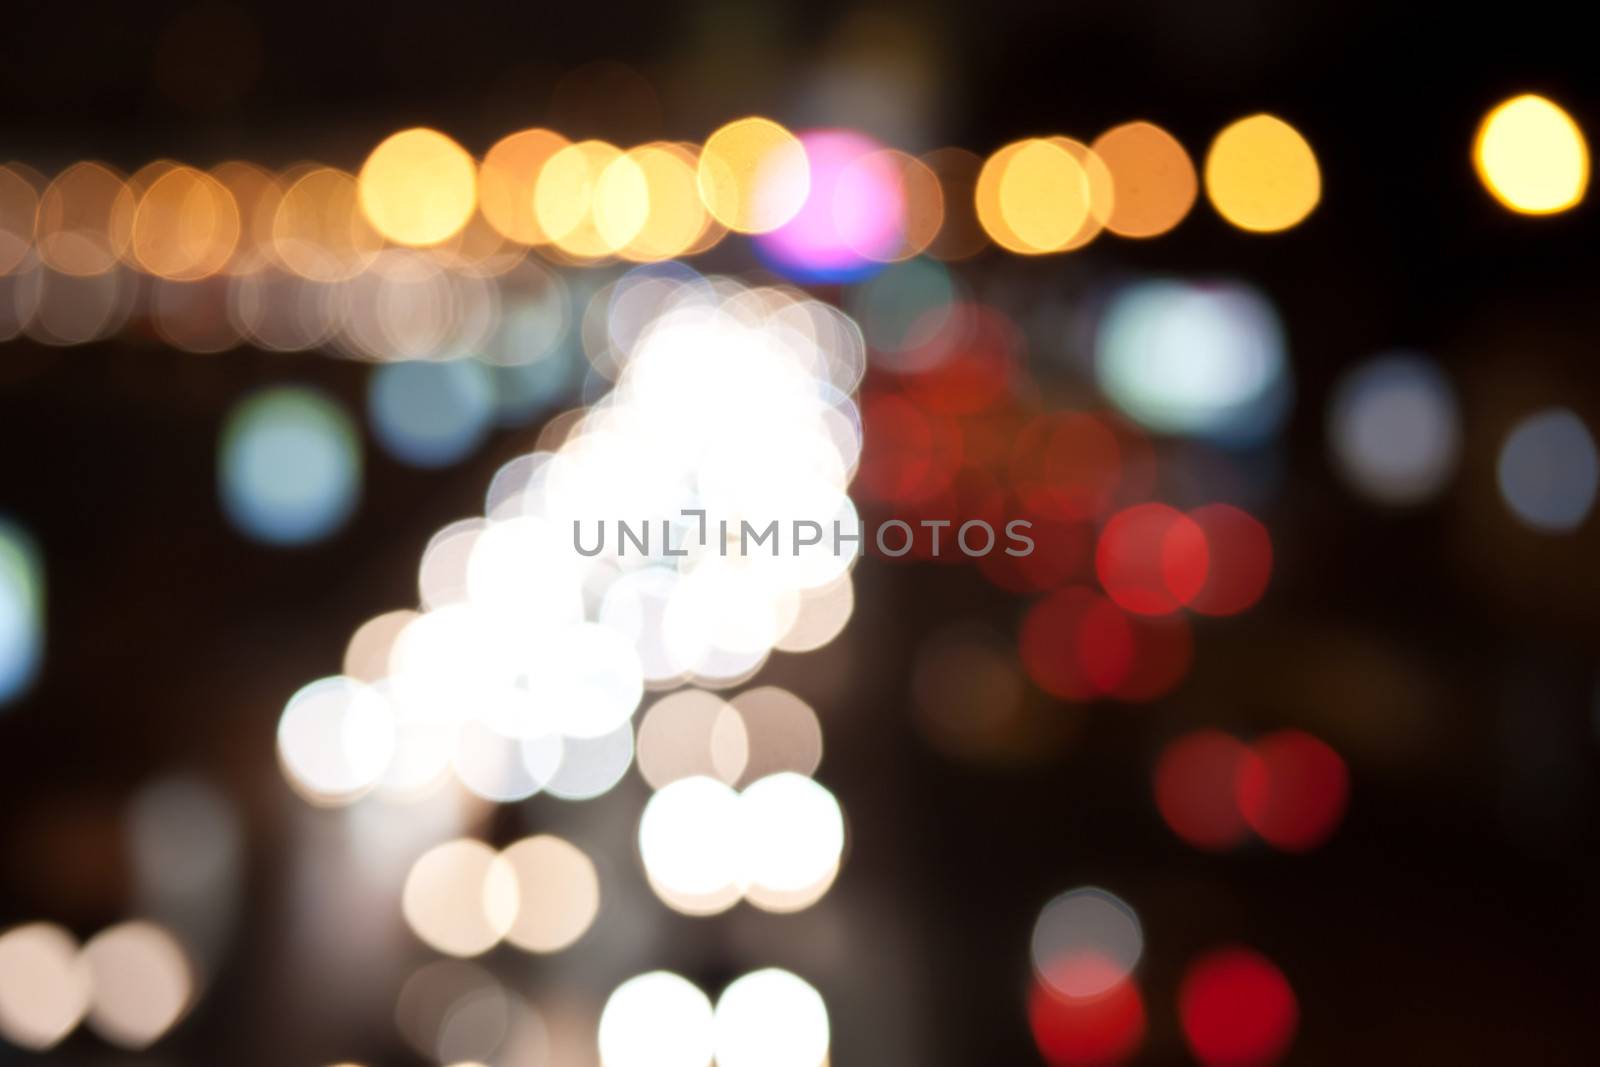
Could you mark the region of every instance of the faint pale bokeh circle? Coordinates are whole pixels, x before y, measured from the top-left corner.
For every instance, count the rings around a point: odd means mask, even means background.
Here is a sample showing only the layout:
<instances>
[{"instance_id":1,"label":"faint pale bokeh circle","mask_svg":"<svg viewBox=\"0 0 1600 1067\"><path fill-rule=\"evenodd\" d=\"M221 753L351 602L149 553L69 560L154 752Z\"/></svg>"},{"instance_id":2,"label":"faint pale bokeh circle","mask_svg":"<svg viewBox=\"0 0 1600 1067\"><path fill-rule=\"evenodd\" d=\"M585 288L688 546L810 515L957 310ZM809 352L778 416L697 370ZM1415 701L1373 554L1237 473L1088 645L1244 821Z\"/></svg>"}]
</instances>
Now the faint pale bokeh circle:
<instances>
[{"instance_id":1,"label":"faint pale bokeh circle","mask_svg":"<svg viewBox=\"0 0 1600 1067\"><path fill-rule=\"evenodd\" d=\"M440 952L459 957L477 956L493 947L510 931L517 917L519 902L518 878L511 864L482 842L460 838L434 847L416 860L406 878L402 896L402 910L407 923L417 937Z\"/></svg>"},{"instance_id":2,"label":"faint pale bokeh circle","mask_svg":"<svg viewBox=\"0 0 1600 1067\"><path fill-rule=\"evenodd\" d=\"M1454 391L1439 367L1420 353L1397 352L1381 356L1349 372L1339 384L1329 410L1328 440L1340 473L1351 488L1380 503L1396 506L1418 504L1437 494L1455 472L1461 445L1460 416Z\"/></svg>"},{"instance_id":3,"label":"faint pale bokeh circle","mask_svg":"<svg viewBox=\"0 0 1600 1067\"><path fill-rule=\"evenodd\" d=\"M1523 418L1513 428L1501 447L1497 465L1498 482L1503 499L1515 515L1530 527L1546 532L1565 532L1576 528L1586 519L1593 505L1600 476L1600 461L1593 438L1583 421L1568 408L1552 407Z\"/></svg>"},{"instance_id":4,"label":"faint pale bokeh circle","mask_svg":"<svg viewBox=\"0 0 1600 1067\"><path fill-rule=\"evenodd\" d=\"M1144 945L1143 930L1135 911L1116 895L1096 887L1082 887L1057 896L1043 908L1035 924L1031 942L1031 958L1039 978L1065 997L1091 998L1106 991L1130 975L1142 956Z\"/></svg>"},{"instance_id":5,"label":"faint pale bokeh circle","mask_svg":"<svg viewBox=\"0 0 1600 1067\"><path fill-rule=\"evenodd\" d=\"M134 920L104 930L86 943L83 954L94 982L87 1022L103 1039L125 1048L143 1049L158 1040L184 1015L195 995L194 975L187 954L169 931L152 923Z\"/></svg>"},{"instance_id":6,"label":"faint pale bokeh circle","mask_svg":"<svg viewBox=\"0 0 1600 1067\"><path fill-rule=\"evenodd\" d=\"M344 409L320 391L302 387L278 387L255 394L234 407L226 417L218 452L218 481L224 509L235 526L254 539L277 545L302 545L328 536L349 518L359 497L362 468L359 436Z\"/></svg>"},{"instance_id":7,"label":"faint pale bokeh circle","mask_svg":"<svg viewBox=\"0 0 1600 1067\"><path fill-rule=\"evenodd\" d=\"M598 913L601 899L599 878L593 863L584 852L567 841L548 834L521 839L500 854L515 872L519 898L516 916L505 937L513 945L534 953L554 953L571 946L590 928Z\"/></svg>"}]
</instances>

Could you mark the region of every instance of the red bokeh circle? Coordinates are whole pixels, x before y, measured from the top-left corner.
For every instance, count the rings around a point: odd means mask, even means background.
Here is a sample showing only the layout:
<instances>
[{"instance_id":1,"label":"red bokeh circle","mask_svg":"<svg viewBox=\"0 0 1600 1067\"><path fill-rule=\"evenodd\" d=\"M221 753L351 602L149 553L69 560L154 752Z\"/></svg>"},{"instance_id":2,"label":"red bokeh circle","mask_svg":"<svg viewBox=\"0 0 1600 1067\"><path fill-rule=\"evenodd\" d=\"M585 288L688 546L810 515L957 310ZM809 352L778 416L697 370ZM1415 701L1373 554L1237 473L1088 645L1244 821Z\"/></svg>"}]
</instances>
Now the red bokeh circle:
<instances>
[{"instance_id":1,"label":"red bokeh circle","mask_svg":"<svg viewBox=\"0 0 1600 1067\"><path fill-rule=\"evenodd\" d=\"M1186 1041L1195 1058L1206 1067L1261 1067L1278 1062L1288 1050L1298 1026L1299 1012L1296 996L1285 977L1273 963L1254 950L1230 946L1207 954L1191 963L1179 989L1179 1017Z\"/></svg>"}]
</instances>

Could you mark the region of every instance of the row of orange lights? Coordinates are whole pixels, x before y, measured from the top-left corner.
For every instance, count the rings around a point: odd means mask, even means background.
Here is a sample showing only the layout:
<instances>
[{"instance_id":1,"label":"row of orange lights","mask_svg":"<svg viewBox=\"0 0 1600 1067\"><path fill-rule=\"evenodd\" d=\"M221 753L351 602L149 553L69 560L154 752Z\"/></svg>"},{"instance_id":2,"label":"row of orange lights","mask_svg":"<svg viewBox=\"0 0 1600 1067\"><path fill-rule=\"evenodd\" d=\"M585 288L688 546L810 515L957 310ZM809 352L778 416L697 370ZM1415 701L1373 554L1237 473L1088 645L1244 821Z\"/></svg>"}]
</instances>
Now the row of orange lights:
<instances>
[{"instance_id":1,"label":"row of orange lights","mask_svg":"<svg viewBox=\"0 0 1600 1067\"><path fill-rule=\"evenodd\" d=\"M72 163L50 180L23 164L0 165L0 275L27 264L30 250L51 270L81 276L105 273L121 263L178 282L277 267L317 281L340 281L363 271L386 244L432 250L446 261L495 274L535 247L559 262L656 261L703 253L730 232L761 234L780 228L797 214L812 186L802 140L771 120L747 117L725 125L700 145L659 141L625 150L598 140L572 142L550 130L529 128L501 139L479 160L447 135L424 127L404 130L379 143L356 174L319 164L299 163L277 174L247 162L227 162L206 170L163 159L125 176L103 162ZM1133 239L1165 234L1188 215L1201 184L1190 156L1173 136L1145 121L1109 129L1089 145L1063 137L1031 138L1003 146L986 160L962 149L944 148L919 157L882 147L872 167L897 176L903 235L890 260L928 253L943 259L966 259L991 242L1011 252L1030 255L1079 249L1104 230ZM1205 166L1205 191L1223 217L1243 229L1264 232L1289 228L1310 213L1321 193L1316 159L1303 138L1280 119L1258 114L1228 126L1212 144Z\"/></svg>"}]
</instances>

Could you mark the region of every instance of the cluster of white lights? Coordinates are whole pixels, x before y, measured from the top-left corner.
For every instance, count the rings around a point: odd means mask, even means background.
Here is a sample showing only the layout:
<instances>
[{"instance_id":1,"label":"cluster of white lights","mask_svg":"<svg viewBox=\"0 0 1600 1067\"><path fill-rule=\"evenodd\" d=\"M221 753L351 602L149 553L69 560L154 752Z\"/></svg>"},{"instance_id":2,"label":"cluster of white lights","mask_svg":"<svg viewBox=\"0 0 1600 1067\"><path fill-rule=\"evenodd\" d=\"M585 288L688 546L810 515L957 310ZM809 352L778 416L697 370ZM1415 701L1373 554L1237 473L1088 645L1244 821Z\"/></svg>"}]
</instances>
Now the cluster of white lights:
<instances>
[{"instance_id":1,"label":"cluster of white lights","mask_svg":"<svg viewBox=\"0 0 1600 1067\"><path fill-rule=\"evenodd\" d=\"M627 980L613 992L600 1018L599 1049L602 1067L709 1067L713 1062L719 1067L821 1067L827 1062L831 1038L828 1014L823 998L811 985L789 972L773 968L750 973L734 981L723 991L714 1008L705 993L689 980L667 971L652 972Z\"/></svg>"},{"instance_id":2,"label":"cluster of white lights","mask_svg":"<svg viewBox=\"0 0 1600 1067\"><path fill-rule=\"evenodd\" d=\"M342 675L314 682L292 696L279 723L279 754L290 783L315 804L343 805L375 790L392 799L422 794L452 773L467 790L494 802L516 801L543 791L577 800L600 794L621 778L633 757L632 717L646 688L669 689L687 683L721 689L753 676L775 649L808 650L831 639L849 615L851 554L824 542L781 554L725 552L711 539L721 520L859 526L847 489L860 453L860 419L852 394L864 367L864 347L854 324L832 308L781 290L743 288L726 280L657 273L631 277L613 287L601 346L617 384L613 391L574 420L559 447L514 459L492 480L484 516L454 523L437 533L423 555L419 576L421 610L380 616L354 635ZM660 537L648 556L612 537L596 556L579 553L576 532L602 523L672 524L671 554ZM695 512L715 516L703 541Z\"/></svg>"},{"instance_id":3,"label":"cluster of white lights","mask_svg":"<svg viewBox=\"0 0 1600 1067\"><path fill-rule=\"evenodd\" d=\"M690 916L721 913L744 899L764 910L783 913L804 910L825 895L837 875L845 841L843 815L830 791L803 775L787 772L762 778L740 792L713 778L698 776L677 780L658 791L647 804L639 829L639 850L652 888L667 905Z\"/></svg>"}]
</instances>

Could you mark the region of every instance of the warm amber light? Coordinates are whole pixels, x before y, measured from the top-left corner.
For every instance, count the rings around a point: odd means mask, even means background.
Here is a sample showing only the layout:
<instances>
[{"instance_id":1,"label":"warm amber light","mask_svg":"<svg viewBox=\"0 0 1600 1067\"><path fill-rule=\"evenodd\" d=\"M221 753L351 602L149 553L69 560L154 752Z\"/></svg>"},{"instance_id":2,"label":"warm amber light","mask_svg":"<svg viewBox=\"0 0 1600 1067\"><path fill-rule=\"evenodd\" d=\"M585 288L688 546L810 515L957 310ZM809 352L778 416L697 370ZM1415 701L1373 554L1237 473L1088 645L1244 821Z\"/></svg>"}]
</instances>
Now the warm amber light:
<instances>
[{"instance_id":1,"label":"warm amber light","mask_svg":"<svg viewBox=\"0 0 1600 1067\"><path fill-rule=\"evenodd\" d=\"M798 214L810 190L810 170L804 147L798 139L782 126L765 118L751 117L733 121L714 132L707 140L699 159L698 184L705 207L717 220L735 232L762 233L776 229Z\"/></svg>"},{"instance_id":2,"label":"warm amber light","mask_svg":"<svg viewBox=\"0 0 1600 1067\"><path fill-rule=\"evenodd\" d=\"M513 133L496 143L487 153L479 170L479 197L482 213L492 227L511 241L530 246L546 243L549 239L538 222L534 209L535 191L540 172L547 160L570 143L565 137L550 130L535 128Z\"/></svg>"},{"instance_id":3,"label":"warm amber light","mask_svg":"<svg viewBox=\"0 0 1600 1067\"><path fill-rule=\"evenodd\" d=\"M705 233L710 219L698 194L696 156L685 147L668 143L653 143L634 149L627 154L643 178L647 191L648 210L646 219L635 237L621 251L622 257L636 261L658 261L685 255Z\"/></svg>"},{"instance_id":4,"label":"warm amber light","mask_svg":"<svg viewBox=\"0 0 1600 1067\"><path fill-rule=\"evenodd\" d=\"M1091 146L1110 171L1116 196L1105 227L1121 237L1151 238L1171 230L1190 212L1198 193L1198 180L1193 163L1182 145L1166 131L1148 122L1138 121L1120 125L1103 133Z\"/></svg>"},{"instance_id":5,"label":"warm amber light","mask_svg":"<svg viewBox=\"0 0 1600 1067\"><path fill-rule=\"evenodd\" d=\"M107 166L94 162L79 162L60 172L41 197L38 208L35 241L41 259L49 266L66 274L89 276L105 273L114 268L128 244L135 207L134 195L120 175Z\"/></svg>"},{"instance_id":6,"label":"warm amber light","mask_svg":"<svg viewBox=\"0 0 1600 1067\"><path fill-rule=\"evenodd\" d=\"M1088 191L1087 213L1077 230L1059 250L1070 251L1085 247L1103 230L1114 209L1115 193L1112 176L1105 162L1090 147L1070 138L1057 136L1049 138L1050 142L1064 149L1076 160L1083 171Z\"/></svg>"},{"instance_id":7,"label":"warm amber light","mask_svg":"<svg viewBox=\"0 0 1600 1067\"><path fill-rule=\"evenodd\" d=\"M448 240L465 226L477 203L477 167L471 156L454 140L435 130L419 127L396 133L377 146L368 157L359 174L360 205L369 222L383 236L396 243L413 246L432 246Z\"/></svg>"},{"instance_id":8,"label":"warm amber light","mask_svg":"<svg viewBox=\"0 0 1600 1067\"><path fill-rule=\"evenodd\" d=\"M175 166L168 169L143 192L134 217L130 248L139 266L150 273L174 280L197 280L220 272L237 247L241 229L239 211L230 192L216 179L191 167Z\"/></svg>"},{"instance_id":9,"label":"warm amber light","mask_svg":"<svg viewBox=\"0 0 1600 1067\"><path fill-rule=\"evenodd\" d=\"M213 167L209 172L212 178L221 183L233 198L239 217L239 240L233 256L224 267L226 274L241 275L256 272L269 263L273 220L283 195L283 187L272 173L254 164L241 161L228 161Z\"/></svg>"},{"instance_id":10,"label":"warm amber light","mask_svg":"<svg viewBox=\"0 0 1600 1067\"><path fill-rule=\"evenodd\" d=\"M1082 227L1089 214L1090 192L1087 174L1071 153L1051 140L1035 138L1012 143L995 152L984 165L975 192L976 211L985 230L996 243L1018 254L1036 255L1063 250Z\"/></svg>"},{"instance_id":11,"label":"warm amber light","mask_svg":"<svg viewBox=\"0 0 1600 1067\"><path fill-rule=\"evenodd\" d=\"M1273 115L1259 114L1238 120L1220 132L1209 150L1204 171L1207 195L1220 215L1235 226L1252 232L1277 232L1298 224L1315 208L1321 197L1321 174L1311 145L1290 125Z\"/></svg>"},{"instance_id":12,"label":"warm amber light","mask_svg":"<svg viewBox=\"0 0 1600 1067\"><path fill-rule=\"evenodd\" d=\"M1527 93L1499 104L1483 119L1474 142L1473 159L1480 180L1496 199L1514 212L1535 215L1559 213L1577 205L1584 198L1589 178L1589 153L1581 128L1563 108L1544 97Z\"/></svg>"},{"instance_id":13,"label":"warm amber light","mask_svg":"<svg viewBox=\"0 0 1600 1067\"><path fill-rule=\"evenodd\" d=\"M292 181L279 203L273 219L273 249L280 262L293 273L314 281L331 282L351 278L368 267L382 245L382 238L367 223L357 204L357 183L350 175L332 168L311 165Z\"/></svg>"}]
</instances>

